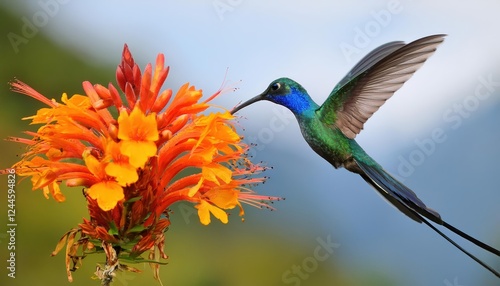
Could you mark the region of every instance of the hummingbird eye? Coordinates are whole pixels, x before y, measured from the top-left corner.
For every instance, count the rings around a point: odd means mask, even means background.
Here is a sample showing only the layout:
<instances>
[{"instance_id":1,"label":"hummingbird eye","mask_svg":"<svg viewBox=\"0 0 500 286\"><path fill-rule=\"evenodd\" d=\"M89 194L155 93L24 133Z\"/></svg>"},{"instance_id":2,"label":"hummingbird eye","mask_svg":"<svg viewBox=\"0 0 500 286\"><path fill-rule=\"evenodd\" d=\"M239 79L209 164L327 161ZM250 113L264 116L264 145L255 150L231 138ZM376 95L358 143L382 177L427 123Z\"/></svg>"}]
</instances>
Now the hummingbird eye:
<instances>
[{"instance_id":1,"label":"hummingbird eye","mask_svg":"<svg viewBox=\"0 0 500 286\"><path fill-rule=\"evenodd\" d=\"M271 85L271 90L274 91L278 90L281 86L281 84L277 82Z\"/></svg>"}]
</instances>

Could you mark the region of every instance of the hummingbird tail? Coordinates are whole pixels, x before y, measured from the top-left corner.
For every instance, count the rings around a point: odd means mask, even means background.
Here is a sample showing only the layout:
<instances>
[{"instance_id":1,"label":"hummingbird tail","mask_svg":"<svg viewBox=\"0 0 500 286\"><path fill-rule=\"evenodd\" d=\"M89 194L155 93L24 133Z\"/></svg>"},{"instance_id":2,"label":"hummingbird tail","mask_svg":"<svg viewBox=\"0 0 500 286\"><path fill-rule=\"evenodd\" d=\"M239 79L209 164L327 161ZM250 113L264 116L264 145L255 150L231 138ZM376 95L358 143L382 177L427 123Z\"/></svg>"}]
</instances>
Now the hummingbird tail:
<instances>
[{"instance_id":1,"label":"hummingbird tail","mask_svg":"<svg viewBox=\"0 0 500 286\"><path fill-rule=\"evenodd\" d=\"M463 248L457 243L434 226L428 221L424 218L422 218L422 221L442 237L452 244L454 246L472 259L499 278L500 278L500 273L490 266L469 252ZM487 248L490 248L494 251L490 251L491 252L498 255L498 250L495 249L490 246L483 243L473 238L466 234L465 233L464 239L466 235L468 237L469 237L478 242L487 246ZM456 233L464 233L457 229L455 229L459 231L458 232L453 231ZM471 240L470 241L472 242L476 244L476 243ZM446 222L443 222L449 226ZM487 250L489 249L483 248ZM455 227L450 226L453 228Z\"/></svg>"},{"instance_id":2,"label":"hummingbird tail","mask_svg":"<svg viewBox=\"0 0 500 286\"><path fill-rule=\"evenodd\" d=\"M444 224L438 212L426 206L413 191L397 180L384 170L383 168L373 161L366 164L363 160L354 159L361 170L360 174L364 180L374 187L380 194L397 208L415 221L422 222L421 217L423 216L438 224ZM415 212L421 215L420 216L416 216Z\"/></svg>"},{"instance_id":3,"label":"hummingbird tail","mask_svg":"<svg viewBox=\"0 0 500 286\"><path fill-rule=\"evenodd\" d=\"M445 221L444 220L442 225L456 234L469 241L473 243L487 251L498 256L500 256L500 250L496 249L489 245L471 236L450 224Z\"/></svg>"},{"instance_id":4,"label":"hummingbird tail","mask_svg":"<svg viewBox=\"0 0 500 286\"><path fill-rule=\"evenodd\" d=\"M451 231L481 248L500 257L500 251L487 244L482 242L451 225L442 219L438 212L428 207L419 199L415 193L388 173L380 166L374 162L366 163L362 160L354 159L361 170L360 174L364 180L376 189L378 193L382 195L387 200L398 209L412 219L420 223L424 223L458 249L495 275L500 278L500 273L463 248L457 243L434 226L429 220L437 224L442 225Z\"/></svg>"}]
</instances>

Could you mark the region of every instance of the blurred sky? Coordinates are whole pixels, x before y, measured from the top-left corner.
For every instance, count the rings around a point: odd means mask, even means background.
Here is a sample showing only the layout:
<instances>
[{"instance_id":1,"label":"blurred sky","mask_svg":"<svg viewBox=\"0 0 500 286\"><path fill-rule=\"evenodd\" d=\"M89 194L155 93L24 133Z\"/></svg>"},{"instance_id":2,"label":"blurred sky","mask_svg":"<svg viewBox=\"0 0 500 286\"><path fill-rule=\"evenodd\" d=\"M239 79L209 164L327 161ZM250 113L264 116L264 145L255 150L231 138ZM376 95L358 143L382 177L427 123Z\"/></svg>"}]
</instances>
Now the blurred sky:
<instances>
[{"instance_id":1,"label":"blurred sky","mask_svg":"<svg viewBox=\"0 0 500 286\"><path fill-rule=\"evenodd\" d=\"M2 3L22 18L41 23L38 32L49 36L57 43L74 51L83 59L97 65L117 65L125 42L142 67L155 59L158 53L164 53L171 68L168 82L174 89L188 81L210 94L216 91L226 79L226 85L240 88L218 98L216 103L229 108L263 91L273 79L284 76L292 78L302 84L319 104L323 102L333 87L360 58L379 45L396 40L411 41L431 34L444 33L449 35L429 61L368 122L357 140L365 150L416 191L429 206L438 210L451 223L495 245L500 246L500 191L498 186L500 133L500 38L495 20L500 10L500 2L494 0L465 3L454 1L300 1L225 0L204 1L46 1L12 1ZM349 265L361 268L378 267L408 285L452 285L487 285L493 281L491 275L423 226L411 221L387 205L359 178L344 171L336 171L308 148L302 139L296 123L287 110L264 101L242 110L240 123L248 140L259 144L253 152L257 160L264 160L274 167L269 182L258 189L262 193L287 196L287 201L277 204L278 212L266 216L267 224L280 226L285 234L301 236L313 241L319 236L331 234L341 246L339 256ZM11 56L22 56L23 50L30 49L29 42L18 46L19 51ZM498 268L500 263L487 255L479 256ZM22 36L23 21L11 31ZM440 132L442 141L432 139L433 132ZM489 95L479 98L477 93Z\"/></svg>"}]
</instances>

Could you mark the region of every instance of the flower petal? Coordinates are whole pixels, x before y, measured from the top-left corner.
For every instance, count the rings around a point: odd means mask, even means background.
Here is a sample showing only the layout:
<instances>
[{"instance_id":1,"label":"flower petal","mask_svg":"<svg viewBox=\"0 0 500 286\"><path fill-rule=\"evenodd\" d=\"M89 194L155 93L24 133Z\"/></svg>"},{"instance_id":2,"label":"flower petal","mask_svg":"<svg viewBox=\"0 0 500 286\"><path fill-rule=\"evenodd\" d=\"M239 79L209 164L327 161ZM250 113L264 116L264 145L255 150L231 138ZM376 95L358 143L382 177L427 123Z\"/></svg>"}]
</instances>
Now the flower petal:
<instances>
[{"instance_id":1,"label":"flower petal","mask_svg":"<svg viewBox=\"0 0 500 286\"><path fill-rule=\"evenodd\" d=\"M110 162L105 168L106 173L110 176L115 177L119 185L124 186L124 187L136 182L138 179L137 169L131 165L129 164L118 163Z\"/></svg>"},{"instance_id":2,"label":"flower petal","mask_svg":"<svg viewBox=\"0 0 500 286\"><path fill-rule=\"evenodd\" d=\"M129 163L136 168L143 168L148 159L156 154L157 148L154 142L148 141L121 141L120 144L120 150L123 155L129 156Z\"/></svg>"},{"instance_id":3,"label":"flower petal","mask_svg":"<svg viewBox=\"0 0 500 286\"><path fill-rule=\"evenodd\" d=\"M211 222L210 213L215 217L225 224L228 223L228 216L226 212L215 206L209 203L204 200L201 200L199 204L195 206L198 210L198 215L202 224L207 225Z\"/></svg>"},{"instance_id":4,"label":"flower petal","mask_svg":"<svg viewBox=\"0 0 500 286\"><path fill-rule=\"evenodd\" d=\"M59 185L57 182L55 182L51 183L43 188L45 194L48 191L57 202L64 202L65 200L65 196L61 193Z\"/></svg>"},{"instance_id":5,"label":"flower petal","mask_svg":"<svg viewBox=\"0 0 500 286\"><path fill-rule=\"evenodd\" d=\"M156 119L156 114L152 113L146 116L142 112L139 107L136 106L129 115L126 110L122 109L120 115L118 119L119 127L118 138L123 140L148 141L154 141L158 140L159 136Z\"/></svg>"},{"instance_id":6,"label":"flower petal","mask_svg":"<svg viewBox=\"0 0 500 286\"><path fill-rule=\"evenodd\" d=\"M86 149L82 155L83 158L86 166L91 173L98 178L103 178L106 176L103 166L100 161L91 154L89 149Z\"/></svg>"},{"instance_id":7,"label":"flower petal","mask_svg":"<svg viewBox=\"0 0 500 286\"><path fill-rule=\"evenodd\" d=\"M219 180L217 179L221 179L224 183L228 183L231 181L232 175L232 171L226 167L218 163L211 163L202 167L202 175L206 180L219 184Z\"/></svg>"},{"instance_id":8,"label":"flower petal","mask_svg":"<svg viewBox=\"0 0 500 286\"><path fill-rule=\"evenodd\" d=\"M108 211L112 209L116 206L118 202L124 199L123 189L118 183L111 181L103 181L93 185L87 190L87 194L93 199L97 200L97 202L100 208L105 211Z\"/></svg>"},{"instance_id":9,"label":"flower petal","mask_svg":"<svg viewBox=\"0 0 500 286\"><path fill-rule=\"evenodd\" d=\"M209 198L210 202L214 203L217 206L223 209L231 209L235 207L237 205L239 205L238 199L239 191L237 191L233 189L213 189L211 190L206 192L205 195Z\"/></svg>"},{"instance_id":10,"label":"flower petal","mask_svg":"<svg viewBox=\"0 0 500 286\"><path fill-rule=\"evenodd\" d=\"M188 194L189 197L193 197L198 191L200 188L204 180L205 179L201 178L200 179L197 184L189 189Z\"/></svg>"}]
</instances>

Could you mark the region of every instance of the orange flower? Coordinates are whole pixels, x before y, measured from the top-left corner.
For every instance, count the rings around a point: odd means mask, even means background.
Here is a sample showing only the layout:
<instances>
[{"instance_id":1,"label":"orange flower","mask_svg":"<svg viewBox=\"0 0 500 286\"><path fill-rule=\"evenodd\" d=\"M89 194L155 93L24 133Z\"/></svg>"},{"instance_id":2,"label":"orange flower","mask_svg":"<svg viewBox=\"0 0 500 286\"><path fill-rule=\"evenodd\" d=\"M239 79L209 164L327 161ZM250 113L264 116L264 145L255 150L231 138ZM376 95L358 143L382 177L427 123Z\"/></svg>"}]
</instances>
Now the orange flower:
<instances>
[{"instance_id":1,"label":"orange flower","mask_svg":"<svg viewBox=\"0 0 500 286\"><path fill-rule=\"evenodd\" d=\"M50 100L19 80L12 83L13 90L27 95L45 103L48 107L40 109L36 115L27 118L34 124L42 124L37 132L26 132L32 139L14 138L10 140L30 145L28 150L14 167L18 175L31 177L33 189L42 189L46 198L50 194L58 203L66 200L59 187L62 182L71 187L78 186L84 187L90 218L64 235L53 254L59 252L66 242L66 264L68 279L72 280L70 270L84 258L77 252L102 250L107 255L105 268L98 268L96 275L104 281L112 278L116 269L135 271L135 269L121 264L119 258L153 263L154 274L157 279L160 260L168 258L163 251L164 233L170 224L169 209L176 201L187 201L193 203L198 210L200 222L206 225L210 223L212 215L224 223L228 222L227 210L239 207L240 215L244 214L241 202L258 207L269 207L266 203L280 198L256 195L248 187L266 179L257 175L266 168L253 164L246 156L248 146L243 143L231 122L233 116L226 110L201 114L210 107L209 102L220 94L220 90L202 102L202 91L188 84L183 85L174 96L171 89L160 91L170 69L164 66L164 56L159 53L154 68L149 63L142 74L125 44L121 61L116 74L119 90L111 84L105 86L83 82L84 95L62 96L61 102ZM149 260L144 260L140 255L149 250ZM190 175L180 176L182 171L189 171Z\"/></svg>"},{"instance_id":2,"label":"orange flower","mask_svg":"<svg viewBox=\"0 0 500 286\"><path fill-rule=\"evenodd\" d=\"M118 120L119 127L118 138L121 139L120 144L120 150L122 154L128 157L132 166L142 169L148 159L156 154L157 148L155 143L159 138L155 113L152 113L147 116L144 115L140 109L136 106L130 114L130 117L125 108L121 110Z\"/></svg>"},{"instance_id":3,"label":"orange flower","mask_svg":"<svg viewBox=\"0 0 500 286\"><path fill-rule=\"evenodd\" d=\"M99 181L88 188L87 193L88 196L93 199L96 200L100 208L104 211L108 211L112 209L116 206L118 202L124 199L124 191L121 185L113 178L107 175L106 170L107 164L100 162L92 155L86 150L83 154L83 158L88 169Z\"/></svg>"}]
</instances>

